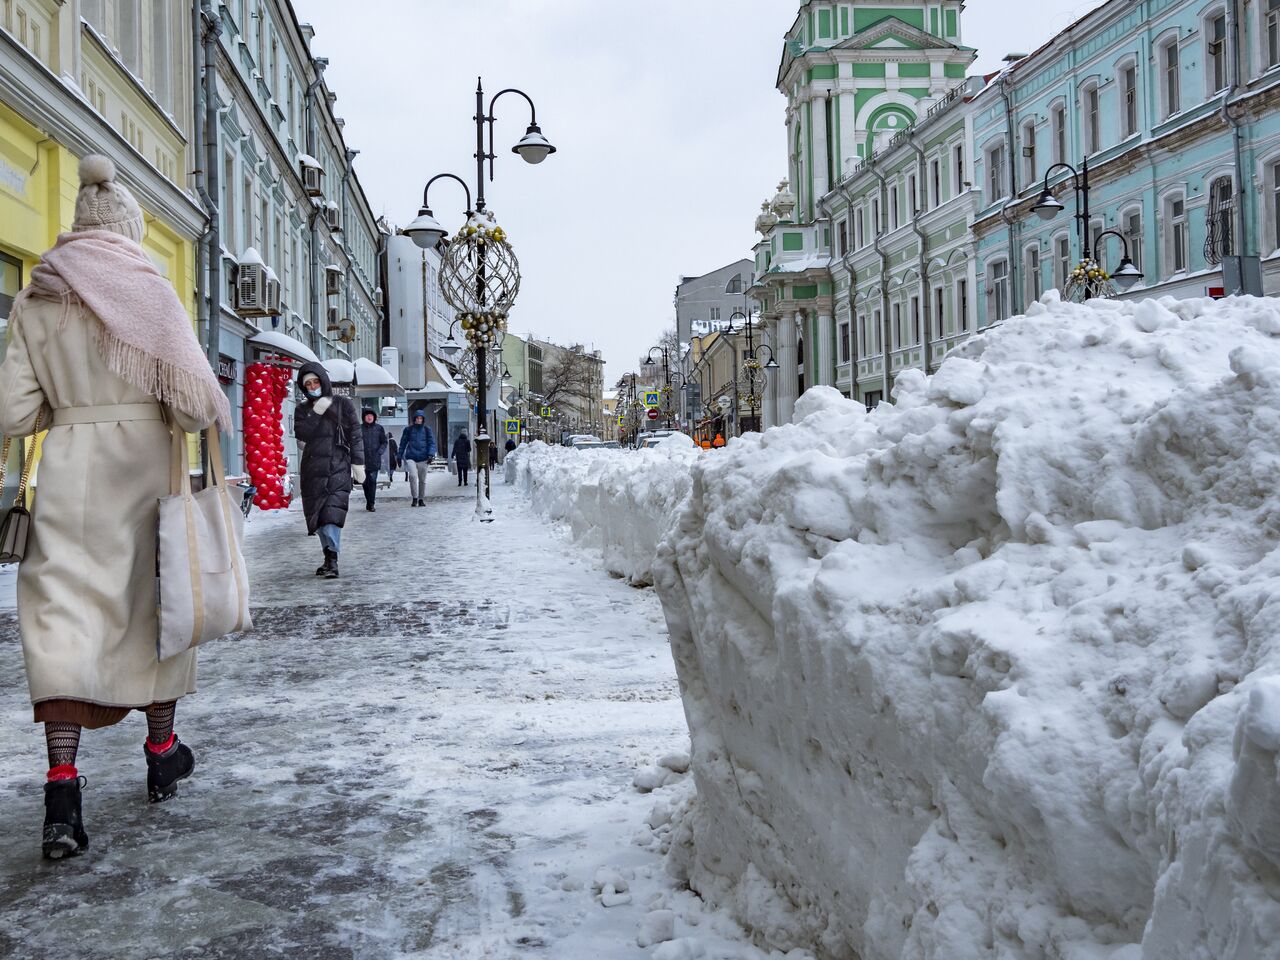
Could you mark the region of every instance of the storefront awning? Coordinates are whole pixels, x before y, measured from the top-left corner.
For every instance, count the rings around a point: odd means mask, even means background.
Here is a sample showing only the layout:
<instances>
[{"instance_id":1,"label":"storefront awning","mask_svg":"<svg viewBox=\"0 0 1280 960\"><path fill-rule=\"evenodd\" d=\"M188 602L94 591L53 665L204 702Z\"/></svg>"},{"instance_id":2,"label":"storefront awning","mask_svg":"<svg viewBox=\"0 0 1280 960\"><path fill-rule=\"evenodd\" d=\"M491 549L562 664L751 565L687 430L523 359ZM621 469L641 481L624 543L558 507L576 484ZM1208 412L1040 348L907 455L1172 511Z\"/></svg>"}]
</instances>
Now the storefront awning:
<instances>
[{"instance_id":1,"label":"storefront awning","mask_svg":"<svg viewBox=\"0 0 1280 960\"><path fill-rule=\"evenodd\" d=\"M392 397L405 394L405 390L385 368L367 358L359 357L354 362L356 392L358 396Z\"/></svg>"},{"instance_id":2,"label":"storefront awning","mask_svg":"<svg viewBox=\"0 0 1280 960\"><path fill-rule=\"evenodd\" d=\"M246 342L253 348L257 358L263 360L272 357L278 361L283 360L292 365L300 365L306 362L319 362L319 358L306 345L292 337L275 330L260 332Z\"/></svg>"}]
</instances>

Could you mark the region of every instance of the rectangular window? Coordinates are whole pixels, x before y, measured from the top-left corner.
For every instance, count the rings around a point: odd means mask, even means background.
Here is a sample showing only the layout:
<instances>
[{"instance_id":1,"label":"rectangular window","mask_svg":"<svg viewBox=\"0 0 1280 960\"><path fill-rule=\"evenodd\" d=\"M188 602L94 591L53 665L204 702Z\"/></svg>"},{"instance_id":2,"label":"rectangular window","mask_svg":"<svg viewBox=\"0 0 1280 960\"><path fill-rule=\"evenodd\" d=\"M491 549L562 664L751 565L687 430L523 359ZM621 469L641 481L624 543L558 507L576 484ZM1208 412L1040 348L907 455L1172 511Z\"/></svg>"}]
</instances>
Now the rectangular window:
<instances>
[{"instance_id":1,"label":"rectangular window","mask_svg":"<svg viewBox=\"0 0 1280 960\"><path fill-rule=\"evenodd\" d=\"M860 355L865 356L869 353L866 318L862 315L858 315L855 320L857 341L859 345L859 351Z\"/></svg>"},{"instance_id":2,"label":"rectangular window","mask_svg":"<svg viewBox=\"0 0 1280 960\"><path fill-rule=\"evenodd\" d=\"M901 304L894 302L891 307L891 326L892 344L894 349L901 347L904 343L905 332L902 327Z\"/></svg>"},{"instance_id":3,"label":"rectangular window","mask_svg":"<svg viewBox=\"0 0 1280 960\"><path fill-rule=\"evenodd\" d=\"M900 205L899 188L895 185L890 188L890 198L889 202L890 208L890 223L891 229L897 229L899 225Z\"/></svg>"},{"instance_id":4,"label":"rectangular window","mask_svg":"<svg viewBox=\"0 0 1280 960\"><path fill-rule=\"evenodd\" d=\"M1267 0L1265 11L1265 24L1267 63L1269 67L1280 65L1280 0Z\"/></svg>"},{"instance_id":5,"label":"rectangular window","mask_svg":"<svg viewBox=\"0 0 1280 960\"><path fill-rule=\"evenodd\" d=\"M953 167L954 185L953 196L959 195L965 189L965 180L964 147L963 143L954 145L953 152Z\"/></svg>"},{"instance_id":6,"label":"rectangular window","mask_svg":"<svg viewBox=\"0 0 1280 960\"><path fill-rule=\"evenodd\" d=\"M918 196L918 186L916 174L912 173L908 178L907 205L907 218L910 219L918 212L920 208Z\"/></svg>"},{"instance_id":7,"label":"rectangular window","mask_svg":"<svg viewBox=\"0 0 1280 960\"><path fill-rule=\"evenodd\" d=\"M1022 128L1021 146L1022 152L1022 169L1023 179L1026 184L1032 184L1037 178L1035 124L1033 120L1025 122Z\"/></svg>"},{"instance_id":8,"label":"rectangular window","mask_svg":"<svg viewBox=\"0 0 1280 960\"><path fill-rule=\"evenodd\" d=\"M1189 241L1185 202L1183 198L1179 197L1170 200L1167 205L1170 230L1171 253L1170 260L1173 272L1181 272L1187 269L1189 257Z\"/></svg>"},{"instance_id":9,"label":"rectangular window","mask_svg":"<svg viewBox=\"0 0 1280 960\"><path fill-rule=\"evenodd\" d=\"M252 182L250 178L246 176L243 182L243 241L241 249L242 254L247 247L254 246L254 208Z\"/></svg>"},{"instance_id":10,"label":"rectangular window","mask_svg":"<svg viewBox=\"0 0 1280 960\"><path fill-rule=\"evenodd\" d=\"M879 198L875 196L872 200L871 214L872 226L875 236L883 232L883 223L880 208Z\"/></svg>"},{"instance_id":11,"label":"rectangular window","mask_svg":"<svg viewBox=\"0 0 1280 960\"><path fill-rule=\"evenodd\" d=\"M1133 263L1138 270L1142 271L1142 214L1139 209L1125 214L1123 221L1123 232L1128 245L1130 257Z\"/></svg>"},{"instance_id":12,"label":"rectangular window","mask_svg":"<svg viewBox=\"0 0 1280 960\"><path fill-rule=\"evenodd\" d=\"M883 352L883 317L880 309L873 310L871 328L869 336L871 353L879 354Z\"/></svg>"},{"instance_id":13,"label":"rectangular window","mask_svg":"<svg viewBox=\"0 0 1280 960\"><path fill-rule=\"evenodd\" d=\"M1087 136L1086 153L1092 153L1101 149L1100 93L1097 86L1090 86L1085 93L1086 134Z\"/></svg>"},{"instance_id":14,"label":"rectangular window","mask_svg":"<svg viewBox=\"0 0 1280 960\"><path fill-rule=\"evenodd\" d=\"M1064 235L1059 237L1054 241L1055 263L1055 283L1059 290L1065 289L1071 270L1070 240L1068 236Z\"/></svg>"},{"instance_id":15,"label":"rectangular window","mask_svg":"<svg viewBox=\"0 0 1280 960\"><path fill-rule=\"evenodd\" d=\"M7 321L14 301L23 286L23 265L21 261L0 252L0 321Z\"/></svg>"},{"instance_id":16,"label":"rectangular window","mask_svg":"<svg viewBox=\"0 0 1280 960\"><path fill-rule=\"evenodd\" d=\"M936 341L941 339L945 328L944 323L944 311L945 297L943 287L937 287L934 291L934 308L932 320L932 329L931 339Z\"/></svg>"},{"instance_id":17,"label":"rectangular window","mask_svg":"<svg viewBox=\"0 0 1280 960\"><path fill-rule=\"evenodd\" d=\"M1280 162L1273 162L1271 166L1272 206L1274 239L1276 248L1280 250Z\"/></svg>"},{"instance_id":18,"label":"rectangular window","mask_svg":"<svg viewBox=\"0 0 1280 960\"><path fill-rule=\"evenodd\" d=\"M141 44L140 39L141 19L139 10L140 0L116 0L117 27L115 40L118 46L121 58L130 71L136 77L141 75Z\"/></svg>"},{"instance_id":19,"label":"rectangular window","mask_svg":"<svg viewBox=\"0 0 1280 960\"><path fill-rule=\"evenodd\" d=\"M959 279L957 285L959 328L961 332L967 332L970 327L967 279Z\"/></svg>"},{"instance_id":20,"label":"rectangular window","mask_svg":"<svg viewBox=\"0 0 1280 960\"><path fill-rule=\"evenodd\" d=\"M1052 111L1053 139L1053 146L1052 157L1054 164L1066 162L1067 152L1066 113L1065 107L1060 105L1054 107Z\"/></svg>"},{"instance_id":21,"label":"rectangular window","mask_svg":"<svg viewBox=\"0 0 1280 960\"><path fill-rule=\"evenodd\" d=\"M941 181L940 164L939 160L935 158L930 163L930 180L931 194L929 199L931 207L935 207L941 204ZM1276 1L1280 4L1280 0Z\"/></svg>"},{"instance_id":22,"label":"rectangular window","mask_svg":"<svg viewBox=\"0 0 1280 960\"><path fill-rule=\"evenodd\" d=\"M856 212L855 217L855 247L860 248L865 245L864 210L860 207Z\"/></svg>"},{"instance_id":23,"label":"rectangular window","mask_svg":"<svg viewBox=\"0 0 1280 960\"><path fill-rule=\"evenodd\" d=\"M846 220L841 220L838 225L837 231L838 243L838 255L842 257L846 256L848 245L848 224Z\"/></svg>"},{"instance_id":24,"label":"rectangular window","mask_svg":"<svg viewBox=\"0 0 1280 960\"><path fill-rule=\"evenodd\" d=\"M919 296L911 296L910 301L911 325L911 342L914 344L920 344L922 340L921 313Z\"/></svg>"},{"instance_id":25,"label":"rectangular window","mask_svg":"<svg viewBox=\"0 0 1280 960\"><path fill-rule=\"evenodd\" d=\"M1128 65L1122 72L1123 120L1123 136L1127 138L1137 132L1138 125L1137 71L1135 65Z\"/></svg>"},{"instance_id":26,"label":"rectangular window","mask_svg":"<svg viewBox=\"0 0 1280 960\"><path fill-rule=\"evenodd\" d=\"M848 323L841 323L839 330L839 351L840 363L849 363L851 359L850 348L850 329Z\"/></svg>"},{"instance_id":27,"label":"rectangular window","mask_svg":"<svg viewBox=\"0 0 1280 960\"><path fill-rule=\"evenodd\" d=\"M1180 61L1178 43L1176 39L1163 46L1162 55L1162 65L1164 80L1165 117L1170 116L1179 112L1180 108Z\"/></svg>"},{"instance_id":28,"label":"rectangular window","mask_svg":"<svg viewBox=\"0 0 1280 960\"><path fill-rule=\"evenodd\" d=\"M992 202L1004 196L1005 170L1005 145L1001 143L987 151L987 202Z\"/></svg>"},{"instance_id":29,"label":"rectangular window","mask_svg":"<svg viewBox=\"0 0 1280 960\"><path fill-rule=\"evenodd\" d=\"M1227 84L1226 21L1225 14L1220 14L1211 18L1206 24L1207 63L1210 92L1215 93L1225 88Z\"/></svg>"},{"instance_id":30,"label":"rectangular window","mask_svg":"<svg viewBox=\"0 0 1280 960\"><path fill-rule=\"evenodd\" d=\"M995 261L991 266L992 310L987 323L990 323L1007 318L1010 314L1009 306L1010 302L1008 268L1006 261Z\"/></svg>"}]
</instances>

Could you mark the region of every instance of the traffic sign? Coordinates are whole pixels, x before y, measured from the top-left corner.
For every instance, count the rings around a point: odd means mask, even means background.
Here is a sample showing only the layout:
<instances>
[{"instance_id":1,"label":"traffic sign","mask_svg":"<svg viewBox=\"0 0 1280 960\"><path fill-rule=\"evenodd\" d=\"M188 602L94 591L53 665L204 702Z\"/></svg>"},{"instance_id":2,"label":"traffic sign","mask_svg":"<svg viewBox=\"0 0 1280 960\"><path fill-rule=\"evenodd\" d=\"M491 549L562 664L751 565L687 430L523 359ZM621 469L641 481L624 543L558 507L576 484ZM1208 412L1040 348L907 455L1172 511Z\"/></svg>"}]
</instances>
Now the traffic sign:
<instances>
[{"instance_id":1,"label":"traffic sign","mask_svg":"<svg viewBox=\"0 0 1280 960\"><path fill-rule=\"evenodd\" d=\"M656 409L649 409L647 413L648 419L652 421L659 419L661 413Z\"/></svg>"},{"instance_id":2,"label":"traffic sign","mask_svg":"<svg viewBox=\"0 0 1280 960\"><path fill-rule=\"evenodd\" d=\"M507 419L505 422L505 432L509 435L518 435L520 421L517 419Z\"/></svg>"},{"instance_id":3,"label":"traffic sign","mask_svg":"<svg viewBox=\"0 0 1280 960\"><path fill-rule=\"evenodd\" d=\"M541 406L541 416L545 418L551 416L551 410L550 406Z\"/></svg>"},{"instance_id":4,"label":"traffic sign","mask_svg":"<svg viewBox=\"0 0 1280 960\"><path fill-rule=\"evenodd\" d=\"M624 424L626 419L624 415L619 415L617 419L618 424L620 425Z\"/></svg>"},{"instance_id":5,"label":"traffic sign","mask_svg":"<svg viewBox=\"0 0 1280 960\"><path fill-rule=\"evenodd\" d=\"M656 391L646 391L644 397L644 404L648 407L656 407L661 403L660 392ZM655 417L651 417L651 419L656 419Z\"/></svg>"}]
</instances>

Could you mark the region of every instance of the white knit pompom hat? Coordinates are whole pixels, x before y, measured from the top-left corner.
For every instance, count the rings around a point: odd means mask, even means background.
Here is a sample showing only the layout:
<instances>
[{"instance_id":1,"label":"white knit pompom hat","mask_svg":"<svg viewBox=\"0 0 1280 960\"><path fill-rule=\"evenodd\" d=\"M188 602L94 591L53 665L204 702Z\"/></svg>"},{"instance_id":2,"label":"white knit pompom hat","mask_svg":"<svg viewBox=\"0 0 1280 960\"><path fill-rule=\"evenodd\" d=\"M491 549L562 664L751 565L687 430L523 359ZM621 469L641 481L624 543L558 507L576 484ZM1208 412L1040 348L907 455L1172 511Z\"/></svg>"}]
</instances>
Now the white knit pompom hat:
<instances>
[{"instance_id":1,"label":"white knit pompom hat","mask_svg":"<svg viewBox=\"0 0 1280 960\"><path fill-rule=\"evenodd\" d=\"M121 234L140 243L146 229L141 208L127 187L116 181L116 167L110 159L101 155L92 154L84 157L79 164L80 189L76 199L72 231L105 230Z\"/></svg>"}]
</instances>

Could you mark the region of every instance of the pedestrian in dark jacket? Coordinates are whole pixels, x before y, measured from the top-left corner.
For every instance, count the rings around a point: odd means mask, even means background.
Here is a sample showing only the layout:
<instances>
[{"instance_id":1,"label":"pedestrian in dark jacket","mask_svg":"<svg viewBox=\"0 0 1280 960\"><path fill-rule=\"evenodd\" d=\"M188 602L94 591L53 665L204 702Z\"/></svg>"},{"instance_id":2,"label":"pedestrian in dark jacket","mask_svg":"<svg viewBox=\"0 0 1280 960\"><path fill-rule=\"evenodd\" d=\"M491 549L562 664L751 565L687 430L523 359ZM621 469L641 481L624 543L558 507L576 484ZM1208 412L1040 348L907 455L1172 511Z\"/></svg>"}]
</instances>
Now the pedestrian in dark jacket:
<instances>
[{"instance_id":1,"label":"pedestrian in dark jacket","mask_svg":"<svg viewBox=\"0 0 1280 960\"><path fill-rule=\"evenodd\" d=\"M504 444L504 451L508 454L516 449L517 445L514 439L509 437Z\"/></svg>"},{"instance_id":2,"label":"pedestrian in dark jacket","mask_svg":"<svg viewBox=\"0 0 1280 960\"><path fill-rule=\"evenodd\" d=\"M426 425L424 413L419 412L414 414L412 422L402 433L399 451L399 455L403 458L408 476L411 495L411 507L425 506L425 484L428 465L433 461L437 451L435 439L431 429Z\"/></svg>"},{"instance_id":3,"label":"pedestrian in dark jacket","mask_svg":"<svg viewBox=\"0 0 1280 960\"><path fill-rule=\"evenodd\" d=\"M389 475L393 475L399 466L398 445L394 437L388 432L388 469Z\"/></svg>"},{"instance_id":4,"label":"pedestrian in dark jacket","mask_svg":"<svg viewBox=\"0 0 1280 960\"><path fill-rule=\"evenodd\" d=\"M496 468L498 461L498 448L496 442L490 441L488 444L488 456L490 471Z\"/></svg>"},{"instance_id":5,"label":"pedestrian in dark jacket","mask_svg":"<svg viewBox=\"0 0 1280 960\"><path fill-rule=\"evenodd\" d=\"M452 449L452 458L455 462L458 478L458 486L464 486L468 482L467 478L471 465L471 445L467 435L464 431L456 439Z\"/></svg>"},{"instance_id":6,"label":"pedestrian in dark jacket","mask_svg":"<svg viewBox=\"0 0 1280 960\"><path fill-rule=\"evenodd\" d=\"M300 479L304 513L309 535L318 535L324 551L324 563L315 574L337 579L340 542L354 480L364 483L364 448L359 417L354 402L345 397L335 396L327 373L319 363L305 363L299 371L298 382L304 396L297 406L294 421L295 437L304 445L301 459Z\"/></svg>"},{"instance_id":7,"label":"pedestrian in dark jacket","mask_svg":"<svg viewBox=\"0 0 1280 960\"><path fill-rule=\"evenodd\" d=\"M376 510L375 502L378 477L388 443L388 436L384 428L377 422L378 418L375 410L367 408L363 412L362 436L364 451L365 475L363 486L366 502L366 510L372 513Z\"/></svg>"}]
</instances>

